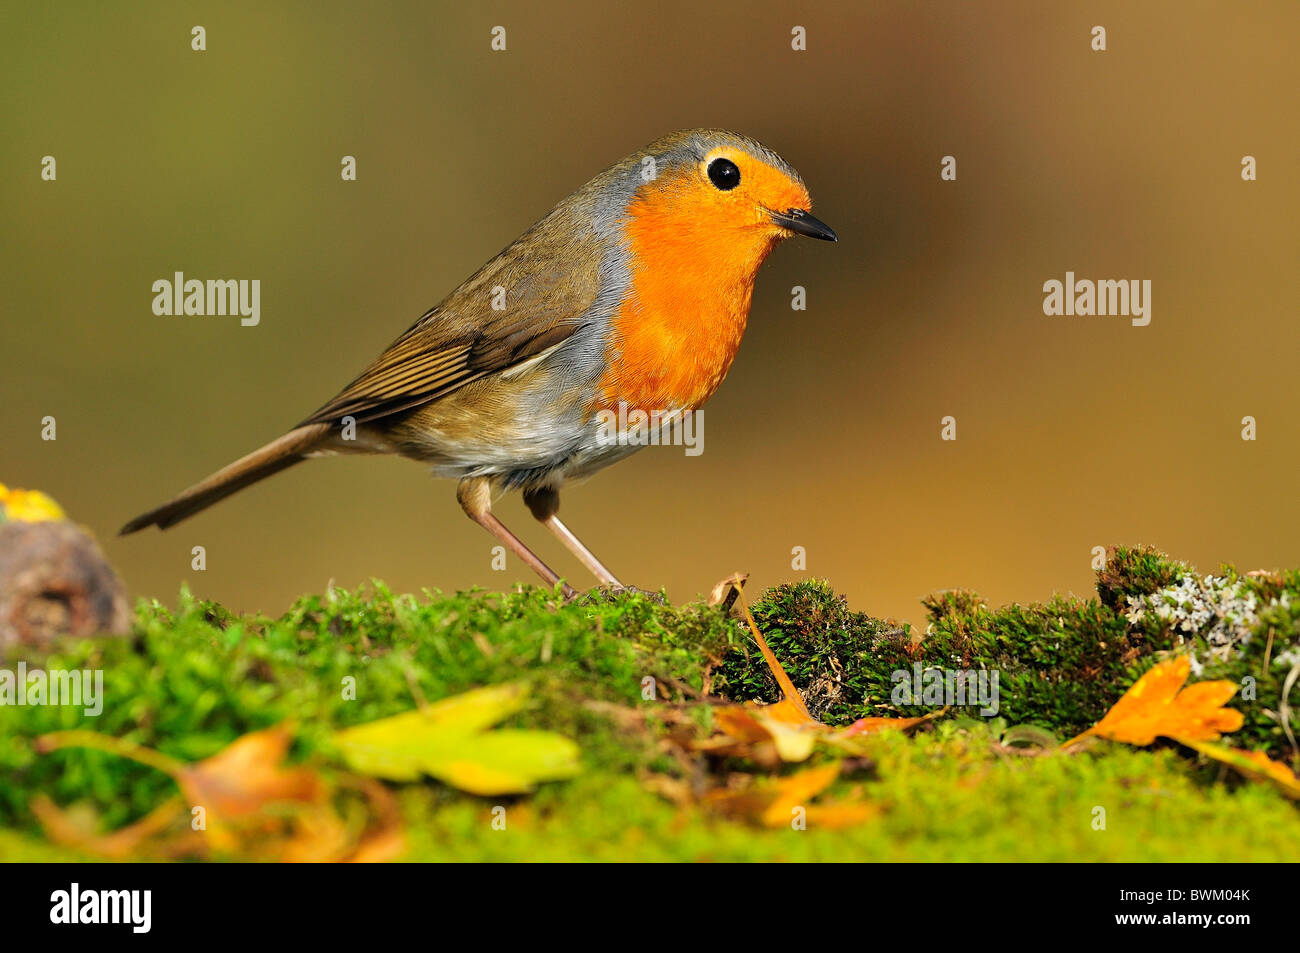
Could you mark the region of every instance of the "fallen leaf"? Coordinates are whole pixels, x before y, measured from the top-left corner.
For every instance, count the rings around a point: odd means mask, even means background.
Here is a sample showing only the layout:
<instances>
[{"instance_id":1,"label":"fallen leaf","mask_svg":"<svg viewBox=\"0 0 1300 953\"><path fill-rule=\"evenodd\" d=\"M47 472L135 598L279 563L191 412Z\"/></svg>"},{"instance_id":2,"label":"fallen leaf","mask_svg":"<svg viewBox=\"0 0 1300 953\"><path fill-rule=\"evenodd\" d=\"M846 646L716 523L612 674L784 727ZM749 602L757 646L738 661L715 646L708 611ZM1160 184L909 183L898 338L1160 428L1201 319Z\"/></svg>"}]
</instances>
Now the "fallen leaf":
<instances>
[{"instance_id":1,"label":"fallen leaf","mask_svg":"<svg viewBox=\"0 0 1300 953\"><path fill-rule=\"evenodd\" d=\"M876 733L887 730L899 730L912 728L938 717L948 711L947 707L922 716L911 718L898 718L868 717L859 719L837 733L842 737L850 737Z\"/></svg>"},{"instance_id":2,"label":"fallen leaf","mask_svg":"<svg viewBox=\"0 0 1300 953\"><path fill-rule=\"evenodd\" d=\"M719 788L705 793L704 804L730 817L748 820L769 827L778 828L790 825L796 816L795 811L801 808L808 826L836 829L865 821L877 813L875 805L849 800L816 805L809 803L828 787L840 774L840 763L836 762L822 767L807 769L783 778L752 783L738 790Z\"/></svg>"},{"instance_id":3,"label":"fallen leaf","mask_svg":"<svg viewBox=\"0 0 1300 953\"><path fill-rule=\"evenodd\" d=\"M714 586L707 601L708 605L714 607L720 606L725 610L729 610L734 602L741 594L744 586L748 579L748 573L742 572L736 572L722 580Z\"/></svg>"},{"instance_id":4,"label":"fallen leaf","mask_svg":"<svg viewBox=\"0 0 1300 953\"><path fill-rule=\"evenodd\" d=\"M1300 780L1286 765L1270 759L1262 752L1237 749L1195 739L1176 738L1175 740L1213 759L1230 766L1243 775L1254 780L1272 782L1289 798L1300 801Z\"/></svg>"},{"instance_id":5,"label":"fallen leaf","mask_svg":"<svg viewBox=\"0 0 1300 953\"><path fill-rule=\"evenodd\" d=\"M839 775L840 765L836 763L819 768L808 769L779 780L776 784L776 795L760 818L766 826L780 826L789 821L794 810L800 807L807 809L809 802L828 787Z\"/></svg>"},{"instance_id":6,"label":"fallen leaf","mask_svg":"<svg viewBox=\"0 0 1300 953\"><path fill-rule=\"evenodd\" d=\"M1141 746L1149 745L1158 737L1212 741L1241 727L1244 716L1239 712L1221 707L1236 693L1236 684L1227 680L1200 682L1183 688L1190 671L1190 660L1185 654L1157 664L1139 679L1096 725L1061 746L1066 748L1091 735Z\"/></svg>"},{"instance_id":7,"label":"fallen leaf","mask_svg":"<svg viewBox=\"0 0 1300 953\"><path fill-rule=\"evenodd\" d=\"M121 739L84 731L55 732L37 739L37 749L45 752L68 747L90 747L135 760L170 775L182 791L141 820L109 834L100 834L96 822L72 810L62 811L50 802L33 808L51 840L106 857L121 859L132 857L229 856L247 860L314 862L395 857L403 847L400 819L390 793L361 779L329 780L307 765L289 765L284 762L294 735L290 724L282 724L243 736L210 758L189 765ZM365 805L363 830L354 830L339 812L335 802L340 786L359 790ZM203 820L196 831L191 821Z\"/></svg>"},{"instance_id":8,"label":"fallen leaf","mask_svg":"<svg viewBox=\"0 0 1300 953\"><path fill-rule=\"evenodd\" d=\"M713 714L715 727L722 732L721 736L696 742L696 750L710 750L721 754L752 757L762 763L773 762L758 746L769 745L780 761L795 762L806 760L812 753L819 733L826 730L826 726L810 721L793 721L771 715L774 706L733 706L716 709Z\"/></svg>"},{"instance_id":9,"label":"fallen leaf","mask_svg":"<svg viewBox=\"0 0 1300 953\"><path fill-rule=\"evenodd\" d=\"M173 774L187 800L193 805L202 805L210 813L225 819L234 819L261 812L268 803L282 802L320 803L326 795L326 785L318 774L306 766L284 767L284 761L293 738L292 726L285 722L271 728L242 736L213 756L179 769Z\"/></svg>"},{"instance_id":10,"label":"fallen leaf","mask_svg":"<svg viewBox=\"0 0 1300 953\"><path fill-rule=\"evenodd\" d=\"M782 692L784 709L779 716L781 720L791 723L802 721L818 724L811 716L800 694L768 645L764 637L754 621L741 590L737 588L738 603L744 618L762 654Z\"/></svg>"},{"instance_id":11,"label":"fallen leaf","mask_svg":"<svg viewBox=\"0 0 1300 953\"><path fill-rule=\"evenodd\" d=\"M571 740L550 732L512 729L486 730L523 707L526 691L521 684L507 684L472 690L423 708L340 731L334 737L346 764L357 773L408 783L427 775L474 794L485 795L528 792L541 782L571 777L579 771L579 750Z\"/></svg>"}]
</instances>

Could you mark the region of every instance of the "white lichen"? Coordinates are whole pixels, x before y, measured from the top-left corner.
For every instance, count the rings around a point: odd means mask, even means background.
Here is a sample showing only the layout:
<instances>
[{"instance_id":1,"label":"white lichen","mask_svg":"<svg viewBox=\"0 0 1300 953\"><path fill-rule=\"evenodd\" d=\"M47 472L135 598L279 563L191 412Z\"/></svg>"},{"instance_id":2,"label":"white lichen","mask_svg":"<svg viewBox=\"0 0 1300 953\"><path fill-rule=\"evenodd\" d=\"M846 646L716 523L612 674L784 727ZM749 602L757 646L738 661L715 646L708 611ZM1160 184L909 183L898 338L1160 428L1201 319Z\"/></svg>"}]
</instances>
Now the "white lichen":
<instances>
[{"instance_id":1,"label":"white lichen","mask_svg":"<svg viewBox=\"0 0 1300 953\"><path fill-rule=\"evenodd\" d=\"M1146 595L1128 596L1125 617L1132 626L1153 617L1167 623L1182 643L1197 637L1204 639L1210 654L1220 660L1227 660L1233 652L1249 642L1260 621L1257 596L1239 580L1208 575L1203 580L1186 574L1174 585ZM1191 660L1194 673L1198 675L1202 666L1193 656ZM1270 604L1279 604L1275 598Z\"/></svg>"}]
</instances>

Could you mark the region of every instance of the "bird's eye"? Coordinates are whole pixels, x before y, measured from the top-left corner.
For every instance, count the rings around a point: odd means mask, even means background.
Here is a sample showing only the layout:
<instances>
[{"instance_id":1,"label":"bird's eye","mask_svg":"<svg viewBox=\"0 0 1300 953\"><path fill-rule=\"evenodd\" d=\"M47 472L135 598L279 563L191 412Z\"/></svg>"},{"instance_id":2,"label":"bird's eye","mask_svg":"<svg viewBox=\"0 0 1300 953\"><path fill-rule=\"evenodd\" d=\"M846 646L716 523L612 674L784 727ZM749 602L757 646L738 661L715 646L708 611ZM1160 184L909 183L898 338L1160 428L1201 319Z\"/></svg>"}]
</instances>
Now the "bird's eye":
<instances>
[{"instance_id":1,"label":"bird's eye","mask_svg":"<svg viewBox=\"0 0 1300 953\"><path fill-rule=\"evenodd\" d=\"M707 170L709 179L719 190L728 191L739 185L740 181L740 171L734 162L724 158L717 158L710 163Z\"/></svg>"}]
</instances>

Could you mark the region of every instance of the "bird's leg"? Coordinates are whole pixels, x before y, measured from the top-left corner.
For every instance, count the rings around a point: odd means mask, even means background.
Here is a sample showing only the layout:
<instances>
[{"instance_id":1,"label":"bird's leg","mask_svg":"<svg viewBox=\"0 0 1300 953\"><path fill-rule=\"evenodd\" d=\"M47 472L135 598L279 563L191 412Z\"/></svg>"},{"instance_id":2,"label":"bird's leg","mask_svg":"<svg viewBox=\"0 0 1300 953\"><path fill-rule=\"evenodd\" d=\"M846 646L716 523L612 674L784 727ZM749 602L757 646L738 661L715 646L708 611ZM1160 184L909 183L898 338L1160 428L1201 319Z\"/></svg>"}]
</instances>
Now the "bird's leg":
<instances>
[{"instance_id":1,"label":"bird's leg","mask_svg":"<svg viewBox=\"0 0 1300 953\"><path fill-rule=\"evenodd\" d=\"M499 539L549 584L553 586L560 582L560 577L507 528L491 511L491 483L487 477L471 477L460 480L457 490L457 498L467 515ZM563 587L564 596L569 599L577 593L566 582Z\"/></svg>"},{"instance_id":2,"label":"bird's leg","mask_svg":"<svg viewBox=\"0 0 1300 953\"><path fill-rule=\"evenodd\" d=\"M558 519L559 499L558 492L550 488L542 488L525 491L524 500L534 517L554 533L563 543L597 578L602 584L621 589L623 585L577 537Z\"/></svg>"}]
</instances>

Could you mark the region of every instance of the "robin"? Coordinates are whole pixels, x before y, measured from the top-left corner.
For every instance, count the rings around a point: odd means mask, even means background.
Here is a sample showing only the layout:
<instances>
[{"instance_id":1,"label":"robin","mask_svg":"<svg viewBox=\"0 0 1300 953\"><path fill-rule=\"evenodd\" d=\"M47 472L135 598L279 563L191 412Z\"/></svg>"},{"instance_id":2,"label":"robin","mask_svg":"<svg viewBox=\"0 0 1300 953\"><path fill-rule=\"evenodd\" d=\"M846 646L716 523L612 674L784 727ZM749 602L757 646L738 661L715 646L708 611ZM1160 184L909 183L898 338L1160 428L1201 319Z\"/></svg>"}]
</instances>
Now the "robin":
<instances>
[{"instance_id":1,"label":"robin","mask_svg":"<svg viewBox=\"0 0 1300 953\"><path fill-rule=\"evenodd\" d=\"M603 584L621 588L619 581L558 518L560 486L567 480L584 477L645 445L645 439L609 439L608 420L629 420L628 408L657 413L661 422L695 411L713 394L729 370L746 327L757 270L777 243L794 234L836 242L834 231L809 213L811 197L796 170L753 139L723 130L697 129L669 134L617 163L577 190L424 315L336 397L290 431L123 526L122 535L155 525L164 530L239 490L308 458L343 453L394 453L431 465L435 475L458 479L457 497L468 517L487 529L553 587L561 579L492 513L493 495L518 488L530 510Z\"/></svg>"}]
</instances>

